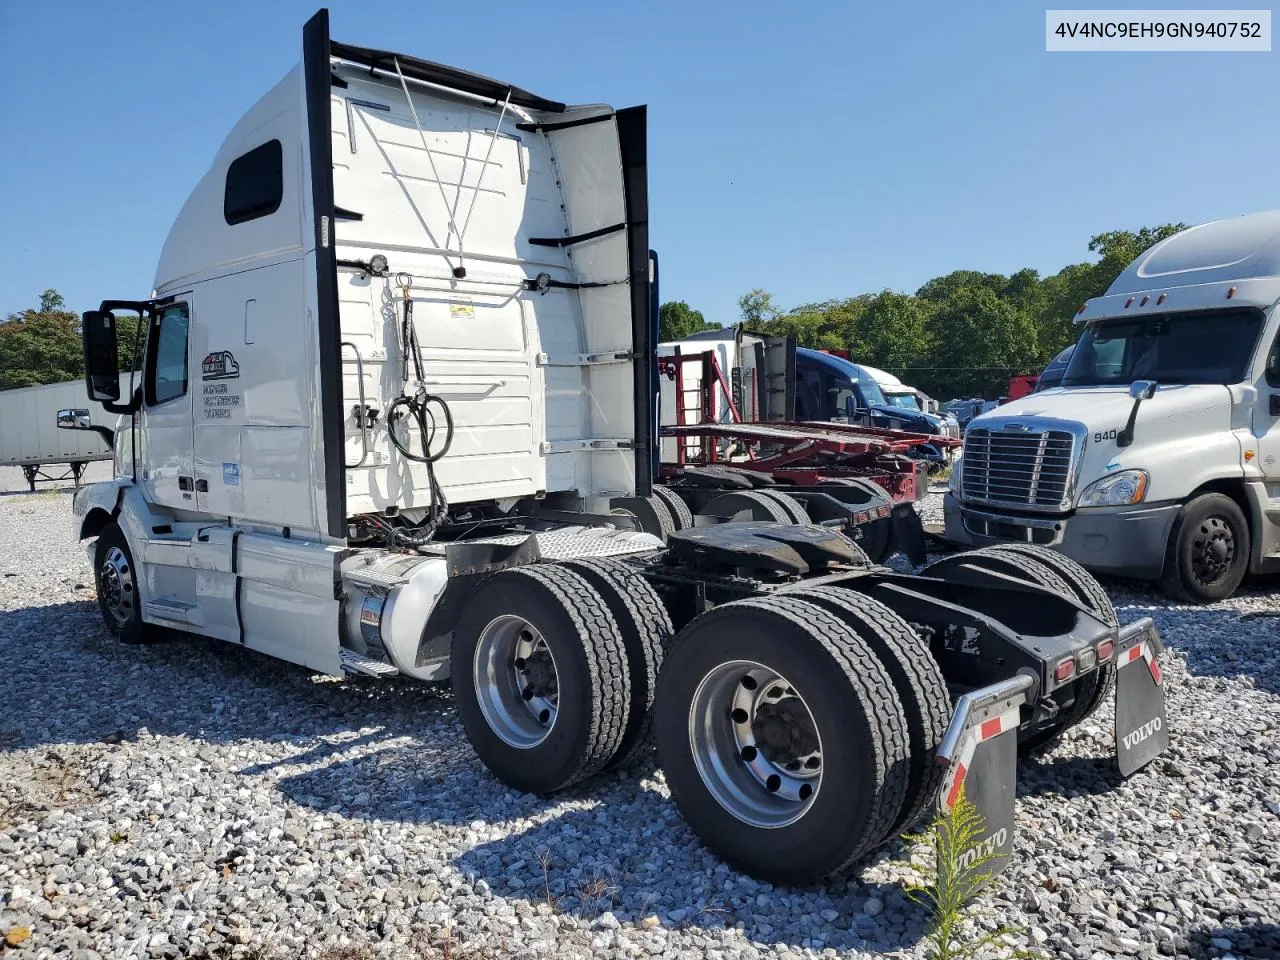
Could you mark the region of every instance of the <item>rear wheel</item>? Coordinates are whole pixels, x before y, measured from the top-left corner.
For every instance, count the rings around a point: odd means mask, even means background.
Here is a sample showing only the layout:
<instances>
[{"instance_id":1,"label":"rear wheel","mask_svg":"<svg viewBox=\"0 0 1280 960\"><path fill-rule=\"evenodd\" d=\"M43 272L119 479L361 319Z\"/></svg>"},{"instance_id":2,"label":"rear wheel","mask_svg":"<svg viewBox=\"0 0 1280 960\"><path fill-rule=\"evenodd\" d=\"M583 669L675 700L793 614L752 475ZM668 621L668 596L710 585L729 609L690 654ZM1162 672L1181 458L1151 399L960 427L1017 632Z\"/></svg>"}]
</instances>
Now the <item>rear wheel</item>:
<instances>
[{"instance_id":1,"label":"rear wheel","mask_svg":"<svg viewBox=\"0 0 1280 960\"><path fill-rule=\"evenodd\" d=\"M637 528L643 532L656 536L665 541L667 536L677 529L676 521L665 502L654 496L648 497L635 497L615 498L611 503L611 515L628 518L634 521Z\"/></svg>"},{"instance_id":2,"label":"rear wheel","mask_svg":"<svg viewBox=\"0 0 1280 960\"><path fill-rule=\"evenodd\" d=\"M1031 559L1053 570L1067 585L1077 599L1109 625L1119 627L1119 618L1107 593L1090 573L1069 557L1044 547L1022 544L1004 544L989 549ZM1100 666L1090 674L1078 681L1074 701L1063 712L1052 727L1041 731L1025 739L1022 745L1027 750L1039 749L1055 742L1067 730L1089 717L1111 694L1114 687L1116 667L1114 661Z\"/></svg>"},{"instance_id":3,"label":"rear wheel","mask_svg":"<svg viewBox=\"0 0 1280 960\"><path fill-rule=\"evenodd\" d=\"M675 530L692 529L694 525L693 515L687 503L674 491L666 487L656 485L652 488L654 497L662 501L674 520Z\"/></svg>"},{"instance_id":4,"label":"rear wheel","mask_svg":"<svg viewBox=\"0 0 1280 960\"><path fill-rule=\"evenodd\" d=\"M957 563L976 565L1040 586L1081 602L1109 625L1117 626L1118 619L1106 594L1089 574L1072 561L1052 551L1028 545L1000 544L956 555L939 561L922 571L926 575ZM1018 730L1019 748L1025 752L1042 749L1056 742L1066 731L1089 715L1107 694L1114 674L1105 666L1094 670L1077 681L1071 691L1073 699L1062 707L1052 720L1031 730Z\"/></svg>"},{"instance_id":5,"label":"rear wheel","mask_svg":"<svg viewBox=\"0 0 1280 960\"><path fill-rule=\"evenodd\" d=\"M120 527L110 522L99 534L95 551L95 584L99 607L108 630L124 644L137 644L151 642L157 638L158 632L154 626L144 623L141 617L141 601L137 591L138 575L128 543Z\"/></svg>"},{"instance_id":6,"label":"rear wheel","mask_svg":"<svg viewBox=\"0 0 1280 960\"><path fill-rule=\"evenodd\" d=\"M852 591L828 586L802 588L788 594L816 604L839 618L866 642L890 676L904 711L909 741L907 795L901 812L890 832L895 834L912 827L920 821L934 801L944 773L936 758L952 710L950 696L940 668L919 636L902 617L878 600Z\"/></svg>"},{"instance_id":7,"label":"rear wheel","mask_svg":"<svg viewBox=\"0 0 1280 960\"><path fill-rule=\"evenodd\" d=\"M1234 500L1222 494L1210 493L1196 498L1183 506L1174 522L1167 548L1161 585L1167 594L1184 602L1211 603L1230 597L1239 586L1247 570L1250 551L1250 533L1244 514Z\"/></svg>"},{"instance_id":8,"label":"rear wheel","mask_svg":"<svg viewBox=\"0 0 1280 960\"><path fill-rule=\"evenodd\" d=\"M655 589L627 563L615 559L569 560L564 566L582 575L603 598L619 629L626 655L630 689L630 701L626 728L618 751L607 767L620 766L652 753L651 708L665 649L670 643L674 631L668 613Z\"/></svg>"},{"instance_id":9,"label":"rear wheel","mask_svg":"<svg viewBox=\"0 0 1280 960\"><path fill-rule=\"evenodd\" d=\"M713 852L752 875L779 883L809 883L841 870L885 838L898 820L907 790L908 741L903 713L892 679L864 640L841 620L818 605L790 596L755 597L722 605L695 619L679 634L665 662L655 703L654 724L659 755L674 802L693 830Z\"/></svg>"},{"instance_id":10,"label":"rear wheel","mask_svg":"<svg viewBox=\"0 0 1280 960\"><path fill-rule=\"evenodd\" d=\"M538 564L497 573L482 581L455 626L451 650L451 664L457 711L478 758L501 780L516 789L539 794L552 793L598 772L616 755L626 733L631 694L627 657L620 630L604 599L586 578L564 566Z\"/></svg>"},{"instance_id":11,"label":"rear wheel","mask_svg":"<svg viewBox=\"0 0 1280 960\"><path fill-rule=\"evenodd\" d=\"M768 488L757 491L760 495L768 497L781 505L788 515L791 521L797 524L807 524L811 522L808 514L803 505L796 499L783 491L772 488Z\"/></svg>"},{"instance_id":12,"label":"rear wheel","mask_svg":"<svg viewBox=\"0 0 1280 960\"><path fill-rule=\"evenodd\" d=\"M768 521L789 524L794 522L782 503L760 491L734 491L721 494L711 500L699 511L700 515L720 518L726 520Z\"/></svg>"}]
</instances>

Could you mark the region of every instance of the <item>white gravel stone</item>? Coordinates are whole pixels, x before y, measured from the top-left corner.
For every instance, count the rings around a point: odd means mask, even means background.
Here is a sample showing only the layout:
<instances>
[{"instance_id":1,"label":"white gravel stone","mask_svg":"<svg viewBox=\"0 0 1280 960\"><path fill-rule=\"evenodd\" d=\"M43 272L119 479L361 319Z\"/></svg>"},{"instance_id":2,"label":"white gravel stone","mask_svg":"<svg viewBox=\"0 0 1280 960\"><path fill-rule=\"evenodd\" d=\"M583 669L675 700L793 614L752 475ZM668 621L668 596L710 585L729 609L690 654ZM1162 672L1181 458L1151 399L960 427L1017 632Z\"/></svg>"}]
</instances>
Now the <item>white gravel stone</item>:
<instances>
[{"instance_id":1,"label":"white gravel stone","mask_svg":"<svg viewBox=\"0 0 1280 960\"><path fill-rule=\"evenodd\" d=\"M69 494L0 495L0 771L0 932L29 925L32 936L5 957L311 957L330 947L333 956L404 958L451 956L737 958L922 957L924 917L902 892L904 846L892 843L836 882L806 890L777 888L737 874L703 850L675 812L660 774L644 767L610 774L550 801L521 795L500 786L480 767L452 713L450 691L403 681L334 681L215 641L177 636L150 647L118 646L101 627L84 552L69 539ZM1172 605L1148 585L1107 582L1123 620L1152 615L1172 648L1164 661L1173 743L1171 755L1128 781L1118 780L1111 758L1112 710L1105 708L1047 753L1020 763L1016 857L983 903L988 919L1023 929L1013 942L1064 956L1280 956L1280 603L1270 579L1250 582L1236 598L1204 609ZM941 495L933 494L920 508L939 522ZM0 471L0 488L21 489L21 475Z\"/></svg>"}]
</instances>

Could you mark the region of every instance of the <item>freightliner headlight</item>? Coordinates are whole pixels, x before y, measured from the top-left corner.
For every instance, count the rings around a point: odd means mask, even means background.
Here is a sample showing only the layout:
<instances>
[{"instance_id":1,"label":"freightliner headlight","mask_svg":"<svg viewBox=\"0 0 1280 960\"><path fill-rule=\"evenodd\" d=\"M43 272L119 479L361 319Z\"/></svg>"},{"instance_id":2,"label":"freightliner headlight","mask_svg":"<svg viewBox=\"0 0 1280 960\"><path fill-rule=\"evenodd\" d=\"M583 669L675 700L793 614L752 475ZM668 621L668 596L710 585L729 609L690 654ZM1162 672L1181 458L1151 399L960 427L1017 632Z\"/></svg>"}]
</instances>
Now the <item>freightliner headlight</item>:
<instances>
[{"instance_id":1,"label":"freightliner headlight","mask_svg":"<svg viewBox=\"0 0 1280 960\"><path fill-rule=\"evenodd\" d=\"M1134 469L1121 471L1103 477L1091 484L1082 494L1078 506L1083 507L1116 506L1138 503L1142 501L1145 495L1149 479L1148 474L1143 470Z\"/></svg>"}]
</instances>

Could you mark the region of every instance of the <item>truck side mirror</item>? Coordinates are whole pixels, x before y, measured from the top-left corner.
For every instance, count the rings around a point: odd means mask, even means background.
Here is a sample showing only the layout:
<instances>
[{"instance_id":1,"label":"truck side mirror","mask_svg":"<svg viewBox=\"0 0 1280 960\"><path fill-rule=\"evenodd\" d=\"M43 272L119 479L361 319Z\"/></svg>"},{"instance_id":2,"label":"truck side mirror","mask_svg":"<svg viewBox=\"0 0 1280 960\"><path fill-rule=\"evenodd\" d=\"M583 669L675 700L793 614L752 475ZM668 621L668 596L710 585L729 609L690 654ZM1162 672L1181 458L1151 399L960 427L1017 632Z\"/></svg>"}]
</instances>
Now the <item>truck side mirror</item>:
<instances>
[{"instance_id":1,"label":"truck side mirror","mask_svg":"<svg viewBox=\"0 0 1280 960\"><path fill-rule=\"evenodd\" d=\"M57 412L56 424L58 428L72 430L92 430L92 425L88 409L62 409Z\"/></svg>"},{"instance_id":2,"label":"truck side mirror","mask_svg":"<svg viewBox=\"0 0 1280 960\"><path fill-rule=\"evenodd\" d=\"M108 311L88 311L82 315L82 334L86 385L89 399L96 402L114 403L120 400L118 351L115 315Z\"/></svg>"},{"instance_id":3,"label":"truck side mirror","mask_svg":"<svg viewBox=\"0 0 1280 960\"><path fill-rule=\"evenodd\" d=\"M1157 381L1151 380L1138 380L1131 383L1129 387L1129 395L1132 399L1139 400L1146 400L1151 399L1154 395L1158 385Z\"/></svg>"}]
</instances>

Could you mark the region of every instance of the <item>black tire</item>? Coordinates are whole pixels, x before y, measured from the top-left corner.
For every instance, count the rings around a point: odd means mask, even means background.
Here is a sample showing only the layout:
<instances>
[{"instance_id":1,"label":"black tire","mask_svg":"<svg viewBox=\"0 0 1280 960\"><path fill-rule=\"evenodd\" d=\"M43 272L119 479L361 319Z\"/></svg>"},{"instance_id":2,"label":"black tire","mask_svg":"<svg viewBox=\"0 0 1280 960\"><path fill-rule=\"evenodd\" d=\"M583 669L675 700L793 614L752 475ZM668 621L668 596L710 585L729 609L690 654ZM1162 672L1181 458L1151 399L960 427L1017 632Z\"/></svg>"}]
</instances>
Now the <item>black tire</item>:
<instances>
[{"instance_id":1,"label":"black tire","mask_svg":"<svg viewBox=\"0 0 1280 960\"><path fill-rule=\"evenodd\" d=\"M1036 552L1036 548L1022 549L1024 545L1000 544L944 558L921 572L928 575L933 568L942 568L955 563L979 564L986 568L1054 591L1090 606L1090 600L1080 592L1088 589L1083 583L1078 591L1061 571L1069 571L1068 566L1056 563L1057 554L1047 558ZM1112 678L1103 676L1103 671L1095 670L1074 684L1072 699L1049 724L1032 729L1018 731L1018 748L1024 752L1038 751L1052 745L1071 727L1083 719L1098 706ZM1108 607L1111 625L1115 625L1116 615L1104 593L1105 609L1092 608L1106 620Z\"/></svg>"},{"instance_id":2,"label":"black tire","mask_svg":"<svg viewBox=\"0 0 1280 960\"><path fill-rule=\"evenodd\" d=\"M1077 599L1107 624L1114 627L1119 627L1119 618L1106 591L1088 571L1069 557L1045 547L1027 544L1001 544L990 549L1030 558L1051 569L1066 583ZM1060 723L1050 730L1031 736L1024 741L1024 748L1030 750L1039 749L1055 741L1067 730L1091 716L1105 700L1110 697L1114 688L1116 669L1114 661L1102 665L1090 675L1079 681L1075 699L1060 718Z\"/></svg>"},{"instance_id":3,"label":"black tire","mask_svg":"<svg viewBox=\"0 0 1280 960\"><path fill-rule=\"evenodd\" d=\"M665 505L673 518L676 530L692 529L694 525L693 515L687 503L674 490L656 484L653 488L653 495Z\"/></svg>"},{"instance_id":4,"label":"black tire","mask_svg":"<svg viewBox=\"0 0 1280 960\"><path fill-rule=\"evenodd\" d=\"M757 492L779 503L787 513L791 521L797 524L809 524L811 520L803 505L789 494L775 488L765 488Z\"/></svg>"},{"instance_id":5,"label":"black tire","mask_svg":"<svg viewBox=\"0 0 1280 960\"><path fill-rule=\"evenodd\" d=\"M962 564L976 566L1046 588L1067 596L1075 595L1069 584L1052 569L1034 557L1016 555L996 547L986 547L948 556L929 564L921 571L921 575L947 578L947 571L953 567Z\"/></svg>"},{"instance_id":6,"label":"black tire","mask_svg":"<svg viewBox=\"0 0 1280 960\"><path fill-rule=\"evenodd\" d=\"M457 710L468 738L480 759L497 778L516 789L545 796L599 772L616 755L626 732L631 695L626 652L620 630L604 599L582 575L561 565L537 564L492 574L477 587L455 626L451 649L451 668ZM502 737L486 717L477 690L477 650L484 632L506 616L517 617L537 629L554 659L559 698L556 715L544 739L530 746L515 746Z\"/></svg>"},{"instance_id":7,"label":"black tire","mask_svg":"<svg viewBox=\"0 0 1280 960\"><path fill-rule=\"evenodd\" d=\"M754 490L750 491L734 491L720 494L705 504L698 515L723 518L732 518L743 512L748 512L750 521L768 521L789 524L793 522L785 507L777 500L764 494L763 491Z\"/></svg>"},{"instance_id":8,"label":"black tire","mask_svg":"<svg viewBox=\"0 0 1280 960\"><path fill-rule=\"evenodd\" d=\"M159 629L142 621L141 604L136 587L138 576L128 542L119 526L113 522L104 527L98 537L95 549L94 579L99 608L108 631L123 644L140 644L153 642L159 638Z\"/></svg>"},{"instance_id":9,"label":"black tire","mask_svg":"<svg viewBox=\"0 0 1280 960\"><path fill-rule=\"evenodd\" d=\"M789 596L755 597L718 606L690 623L676 638L664 664L654 708L654 725L659 755L674 802L695 833L710 850L751 875L774 882L792 884L812 883L841 871L883 840L898 820L907 792L908 741L905 716L891 677L865 641L837 617L813 603ZM709 788L695 760L690 726L699 690L719 671L730 670L737 660L763 665L786 678L804 700L821 742L821 782L795 820L773 826L754 825L729 811Z\"/></svg>"},{"instance_id":10,"label":"black tire","mask_svg":"<svg viewBox=\"0 0 1280 960\"><path fill-rule=\"evenodd\" d=\"M1199 496L1182 507L1173 525L1166 550L1161 586L1168 595L1184 602L1202 604L1224 600L1236 591L1247 571L1251 546L1250 531L1243 512L1235 501L1222 494L1210 493Z\"/></svg>"},{"instance_id":11,"label":"black tire","mask_svg":"<svg viewBox=\"0 0 1280 960\"><path fill-rule=\"evenodd\" d=\"M952 712L951 700L941 669L920 637L901 616L875 598L829 585L787 591L786 596L795 596L820 606L839 618L866 642L891 677L904 711L909 739L908 788L902 810L889 833L896 835L918 824L933 805L945 771L937 762L937 753Z\"/></svg>"},{"instance_id":12,"label":"black tire","mask_svg":"<svg viewBox=\"0 0 1280 960\"><path fill-rule=\"evenodd\" d=\"M630 701L626 726L618 751L606 765L606 769L626 765L652 753L653 745L651 709L665 650L675 632L667 611L655 589L631 566L620 560L604 558L567 561L563 565L582 575L603 598L619 628L626 654L630 689Z\"/></svg>"},{"instance_id":13,"label":"black tire","mask_svg":"<svg viewBox=\"0 0 1280 960\"><path fill-rule=\"evenodd\" d=\"M1118 626L1119 620L1108 594L1099 582L1080 564L1063 554L1046 547L1029 544L1008 543L996 545L985 549L999 553L1006 553L1028 557L1053 570L1066 583L1077 598L1111 625Z\"/></svg>"},{"instance_id":14,"label":"black tire","mask_svg":"<svg viewBox=\"0 0 1280 960\"><path fill-rule=\"evenodd\" d=\"M665 542L668 535L677 529L675 519L664 501L654 496L648 497L637 497L615 498L611 503L611 511L613 515L631 517L636 521L641 531L658 537Z\"/></svg>"}]
</instances>

